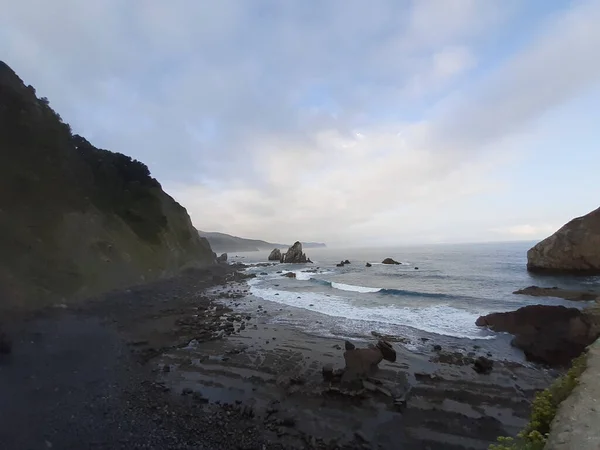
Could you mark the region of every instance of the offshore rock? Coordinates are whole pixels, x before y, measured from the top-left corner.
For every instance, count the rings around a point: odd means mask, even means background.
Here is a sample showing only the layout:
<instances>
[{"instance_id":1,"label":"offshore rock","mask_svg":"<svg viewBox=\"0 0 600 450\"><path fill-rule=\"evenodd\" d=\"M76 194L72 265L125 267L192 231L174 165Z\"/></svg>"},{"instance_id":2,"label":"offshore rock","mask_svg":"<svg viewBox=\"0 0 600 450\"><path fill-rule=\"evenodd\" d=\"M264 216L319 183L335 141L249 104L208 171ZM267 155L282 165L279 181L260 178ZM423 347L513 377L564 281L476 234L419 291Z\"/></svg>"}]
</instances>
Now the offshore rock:
<instances>
[{"instance_id":1,"label":"offshore rock","mask_svg":"<svg viewBox=\"0 0 600 450\"><path fill-rule=\"evenodd\" d=\"M276 248L270 253L270 254L268 258L269 261L280 261L282 257L282 255L280 249Z\"/></svg>"},{"instance_id":2,"label":"offshore rock","mask_svg":"<svg viewBox=\"0 0 600 450\"><path fill-rule=\"evenodd\" d=\"M281 262L284 263L307 263L308 261L307 257L303 252L302 245L298 240L290 247L284 255L282 255Z\"/></svg>"}]
</instances>

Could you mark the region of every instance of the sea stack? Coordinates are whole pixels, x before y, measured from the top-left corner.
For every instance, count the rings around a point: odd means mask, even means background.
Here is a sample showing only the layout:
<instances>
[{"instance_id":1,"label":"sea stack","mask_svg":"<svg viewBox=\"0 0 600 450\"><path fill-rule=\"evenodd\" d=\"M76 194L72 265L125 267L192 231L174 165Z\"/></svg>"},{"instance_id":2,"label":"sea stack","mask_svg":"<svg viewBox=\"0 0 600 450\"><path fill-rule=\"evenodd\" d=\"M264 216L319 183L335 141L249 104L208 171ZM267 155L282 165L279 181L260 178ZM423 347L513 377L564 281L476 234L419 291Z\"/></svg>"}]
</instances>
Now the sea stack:
<instances>
[{"instance_id":1,"label":"sea stack","mask_svg":"<svg viewBox=\"0 0 600 450\"><path fill-rule=\"evenodd\" d=\"M552 235L540 242L527 252L527 270L534 272L564 273L581 274L600 274L600 207L584 216L573 219Z\"/></svg>"},{"instance_id":2,"label":"sea stack","mask_svg":"<svg viewBox=\"0 0 600 450\"><path fill-rule=\"evenodd\" d=\"M281 263L306 263L310 261L303 252L302 248L302 244L297 240L287 251L281 258Z\"/></svg>"},{"instance_id":3,"label":"sea stack","mask_svg":"<svg viewBox=\"0 0 600 450\"><path fill-rule=\"evenodd\" d=\"M270 253L270 254L268 258L269 261L280 261L282 257L282 255L280 249L276 248Z\"/></svg>"}]
</instances>

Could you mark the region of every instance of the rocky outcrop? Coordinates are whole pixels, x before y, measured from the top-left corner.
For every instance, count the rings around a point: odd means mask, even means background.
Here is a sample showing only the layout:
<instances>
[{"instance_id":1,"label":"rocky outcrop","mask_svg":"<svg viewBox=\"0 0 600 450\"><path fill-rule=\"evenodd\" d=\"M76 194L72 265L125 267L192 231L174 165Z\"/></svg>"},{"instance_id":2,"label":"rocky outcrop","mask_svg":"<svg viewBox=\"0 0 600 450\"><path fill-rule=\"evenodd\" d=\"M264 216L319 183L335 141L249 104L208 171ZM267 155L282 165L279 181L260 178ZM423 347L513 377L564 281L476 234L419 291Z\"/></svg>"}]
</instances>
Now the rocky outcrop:
<instances>
[{"instance_id":1,"label":"rocky outcrop","mask_svg":"<svg viewBox=\"0 0 600 450\"><path fill-rule=\"evenodd\" d=\"M227 253L222 253L221 255L217 257L217 262L220 263L226 263L228 258L228 257Z\"/></svg>"},{"instance_id":2,"label":"rocky outcrop","mask_svg":"<svg viewBox=\"0 0 600 450\"><path fill-rule=\"evenodd\" d=\"M379 340L376 346L371 345L367 348L356 348L351 342L345 341L345 353L344 351L345 366L344 373L342 377L342 382L351 383L355 381L364 379L372 374L382 360L385 359L392 362L396 361L396 353L391 344L383 340Z\"/></svg>"},{"instance_id":3,"label":"rocky outcrop","mask_svg":"<svg viewBox=\"0 0 600 450\"><path fill-rule=\"evenodd\" d=\"M368 262L367 262L365 266L366 267L372 267L372 264Z\"/></svg>"},{"instance_id":4,"label":"rocky outcrop","mask_svg":"<svg viewBox=\"0 0 600 450\"><path fill-rule=\"evenodd\" d=\"M288 272L282 275L282 276L290 278L296 278L296 273L292 272Z\"/></svg>"},{"instance_id":5,"label":"rocky outcrop","mask_svg":"<svg viewBox=\"0 0 600 450\"><path fill-rule=\"evenodd\" d=\"M279 261L282 259L282 255L280 249L275 247L269 255L268 260L271 261Z\"/></svg>"},{"instance_id":6,"label":"rocky outcrop","mask_svg":"<svg viewBox=\"0 0 600 450\"><path fill-rule=\"evenodd\" d=\"M214 264L213 253L207 240L199 237L185 209L163 191L158 181L151 176L147 166L125 155L96 148L84 138L72 133L71 129L50 106L46 98L37 98L34 87L24 85L20 78L4 63L0 61L0 151L2 158L0 171L0 308L35 308L91 296L109 290L139 284L174 274L185 268Z\"/></svg>"},{"instance_id":7,"label":"rocky outcrop","mask_svg":"<svg viewBox=\"0 0 600 450\"><path fill-rule=\"evenodd\" d=\"M560 298L571 301L591 301L600 298L600 294L592 291L582 291L562 289L555 287L546 288L535 286L530 286L523 289L512 292L515 294L526 295L538 297L553 297Z\"/></svg>"},{"instance_id":8,"label":"rocky outcrop","mask_svg":"<svg viewBox=\"0 0 600 450\"><path fill-rule=\"evenodd\" d=\"M551 236L543 240L528 251L527 256L527 267L529 271L583 274L600 274L600 207L586 215L570 221Z\"/></svg>"},{"instance_id":9,"label":"rocky outcrop","mask_svg":"<svg viewBox=\"0 0 600 450\"><path fill-rule=\"evenodd\" d=\"M394 260L395 259L389 258L387 258L382 261L382 264L396 265L400 265L401 263Z\"/></svg>"},{"instance_id":10,"label":"rocky outcrop","mask_svg":"<svg viewBox=\"0 0 600 450\"><path fill-rule=\"evenodd\" d=\"M293 244L281 258L281 263L306 263L310 261L303 252L302 244L298 241Z\"/></svg>"},{"instance_id":11,"label":"rocky outcrop","mask_svg":"<svg viewBox=\"0 0 600 450\"><path fill-rule=\"evenodd\" d=\"M494 331L511 333L515 336L512 341L512 345L522 350L528 360L555 366L561 366L568 365L573 358L581 354L587 346L600 336L600 322L595 315L589 314L578 309L561 306L535 305L530 305L511 312L495 313L479 317L475 324L479 326L486 326Z\"/></svg>"}]
</instances>

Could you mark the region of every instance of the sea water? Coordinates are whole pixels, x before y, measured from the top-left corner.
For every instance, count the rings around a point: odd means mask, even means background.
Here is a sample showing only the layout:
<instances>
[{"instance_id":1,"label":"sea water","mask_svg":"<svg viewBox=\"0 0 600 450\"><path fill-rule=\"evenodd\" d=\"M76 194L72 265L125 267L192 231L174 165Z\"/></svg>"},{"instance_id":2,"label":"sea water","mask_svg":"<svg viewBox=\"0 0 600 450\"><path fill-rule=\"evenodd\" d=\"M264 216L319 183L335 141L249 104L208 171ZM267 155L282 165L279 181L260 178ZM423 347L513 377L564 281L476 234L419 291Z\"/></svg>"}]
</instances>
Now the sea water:
<instances>
[{"instance_id":1,"label":"sea water","mask_svg":"<svg viewBox=\"0 0 600 450\"><path fill-rule=\"evenodd\" d=\"M490 342L499 338L499 334L476 326L475 322L478 317L492 312L511 311L527 305L542 304L583 307L584 303L544 297L534 297L512 294L516 290L530 285L553 286L574 289L600 289L600 277L547 276L528 273L526 269L526 252L535 242L500 243L410 246L398 248L365 248L349 249L320 248L304 250L314 264L279 264L267 267L250 267L247 271L258 276L249 282L252 296L275 304L273 321L288 324L310 333L326 336L368 338L374 332L407 338L414 346L429 340L455 346L465 346L465 340L504 353L509 357L515 351L508 349L509 338L500 339L502 344ZM230 260L249 264L267 262L269 251L230 254ZM388 265L380 263L389 256L402 264ZM352 263L341 267L335 266L346 258ZM295 279L281 276L290 271L296 274ZM366 267L368 261L372 266Z\"/></svg>"}]
</instances>

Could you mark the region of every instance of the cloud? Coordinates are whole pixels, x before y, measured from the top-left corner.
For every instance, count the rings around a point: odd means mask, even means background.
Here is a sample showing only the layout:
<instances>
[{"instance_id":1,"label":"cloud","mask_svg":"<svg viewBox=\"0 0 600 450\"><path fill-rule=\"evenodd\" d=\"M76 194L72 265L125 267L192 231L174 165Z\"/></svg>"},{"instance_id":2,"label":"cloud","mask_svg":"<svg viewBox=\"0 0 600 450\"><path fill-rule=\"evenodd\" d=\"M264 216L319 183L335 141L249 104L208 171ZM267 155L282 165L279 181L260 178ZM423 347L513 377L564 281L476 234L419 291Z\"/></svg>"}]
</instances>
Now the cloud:
<instances>
[{"instance_id":1,"label":"cloud","mask_svg":"<svg viewBox=\"0 0 600 450\"><path fill-rule=\"evenodd\" d=\"M90 5L75 0L31 1L5 4L0 21L0 52L27 83L33 84L74 128L97 145L131 155L147 163L166 189L187 208L198 228L281 241L299 239L335 242L395 242L443 236L466 241L473 230L476 212L467 210L468 201L504 189L495 174L516 161L513 148L503 144L517 134L527 132L543 115L592 87L600 77L600 63L595 56L600 41L598 1L581 2L532 24L534 37L519 44L503 58L491 59L485 50L500 39L512 39L510 24L522 14L522 2L483 2L475 0L376 1L286 2L204 2L147 0L143 6L118 0L107 0ZM490 223L480 223L481 230L490 230Z\"/></svg>"},{"instance_id":2,"label":"cloud","mask_svg":"<svg viewBox=\"0 0 600 450\"><path fill-rule=\"evenodd\" d=\"M494 228L490 230L501 235L506 235L521 239L530 238L530 239L547 237L559 229L556 226L547 224L537 225L523 224L521 225L516 225L503 228Z\"/></svg>"}]
</instances>

